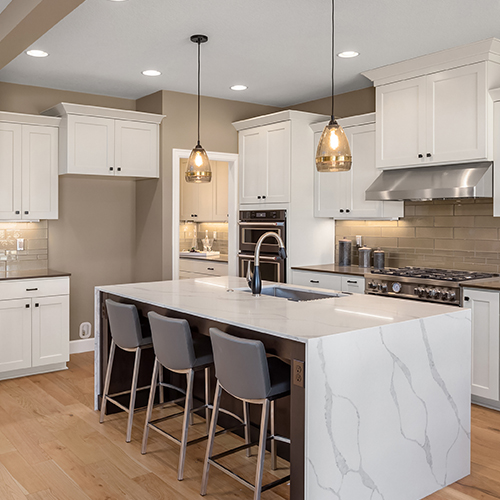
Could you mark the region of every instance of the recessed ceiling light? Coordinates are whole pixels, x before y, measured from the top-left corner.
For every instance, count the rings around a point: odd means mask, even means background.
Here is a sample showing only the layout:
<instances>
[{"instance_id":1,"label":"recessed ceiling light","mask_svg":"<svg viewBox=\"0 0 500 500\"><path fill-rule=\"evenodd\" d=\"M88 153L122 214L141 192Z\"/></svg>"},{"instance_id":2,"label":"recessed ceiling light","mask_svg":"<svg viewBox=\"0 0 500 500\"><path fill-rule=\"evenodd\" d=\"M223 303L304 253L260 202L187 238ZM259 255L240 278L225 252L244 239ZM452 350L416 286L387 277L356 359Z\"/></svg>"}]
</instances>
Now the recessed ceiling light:
<instances>
[{"instance_id":1,"label":"recessed ceiling light","mask_svg":"<svg viewBox=\"0 0 500 500\"><path fill-rule=\"evenodd\" d=\"M359 53L355 51L345 51L338 54L338 57L345 58L351 58L355 57L359 55Z\"/></svg>"},{"instance_id":2,"label":"recessed ceiling light","mask_svg":"<svg viewBox=\"0 0 500 500\"><path fill-rule=\"evenodd\" d=\"M46 57L49 55L47 52L41 50L37 50L33 49L34 50L29 50L25 53L30 56L35 57L41 58Z\"/></svg>"},{"instance_id":3,"label":"recessed ceiling light","mask_svg":"<svg viewBox=\"0 0 500 500\"><path fill-rule=\"evenodd\" d=\"M234 85L230 87L232 89L230 90L241 91L246 90L248 87L244 85Z\"/></svg>"},{"instance_id":4,"label":"recessed ceiling light","mask_svg":"<svg viewBox=\"0 0 500 500\"><path fill-rule=\"evenodd\" d=\"M142 74L146 76L157 76L161 75L161 72L156 70L144 70L146 71L142 71ZM111 0L114 1L123 1L121 0Z\"/></svg>"}]
</instances>

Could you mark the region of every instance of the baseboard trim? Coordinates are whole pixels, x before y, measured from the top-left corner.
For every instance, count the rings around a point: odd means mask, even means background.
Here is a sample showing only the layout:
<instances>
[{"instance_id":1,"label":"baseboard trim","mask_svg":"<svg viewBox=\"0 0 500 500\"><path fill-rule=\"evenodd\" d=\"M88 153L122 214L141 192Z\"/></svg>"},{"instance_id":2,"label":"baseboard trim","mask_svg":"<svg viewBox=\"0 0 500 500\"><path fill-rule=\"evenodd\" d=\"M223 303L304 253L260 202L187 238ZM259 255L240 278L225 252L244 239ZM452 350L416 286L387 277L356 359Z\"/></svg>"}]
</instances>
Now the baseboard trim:
<instances>
[{"instance_id":1,"label":"baseboard trim","mask_svg":"<svg viewBox=\"0 0 500 500\"><path fill-rule=\"evenodd\" d=\"M95 338L89 338L87 339L81 339L70 341L70 354L84 353L85 352L94 351L94 344Z\"/></svg>"}]
</instances>

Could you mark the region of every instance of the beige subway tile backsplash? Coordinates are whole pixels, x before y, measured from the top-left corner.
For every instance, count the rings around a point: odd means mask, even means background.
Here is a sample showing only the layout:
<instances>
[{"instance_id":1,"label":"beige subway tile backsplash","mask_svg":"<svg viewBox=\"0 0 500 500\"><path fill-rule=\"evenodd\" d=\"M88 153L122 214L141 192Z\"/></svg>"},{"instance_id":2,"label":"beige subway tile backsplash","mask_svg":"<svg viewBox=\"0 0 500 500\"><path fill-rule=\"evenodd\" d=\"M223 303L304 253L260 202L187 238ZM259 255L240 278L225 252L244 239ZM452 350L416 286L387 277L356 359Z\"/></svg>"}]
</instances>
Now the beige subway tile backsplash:
<instances>
[{"instance_id":1,"label":"beige subway tile backsplash","mask_svg":"<svg viewBox=\"0 0 500 500\"><path fill-rule=\"evenodd\" d=\"M48 225L47 221L43 221L36 223L0 223L0 272L23 270L43 270L48 268ZM17 238L25 238L25 250L17 251Z\"/></svg>"},{"instance_id":2,"label":"beige subway tile backsplash","mask_svg":"<svg viewBox=\"0 0 500 500\"><path fill-rule=\"evenodd\" d=\"M381 247L386 253L386 266L395 267L410 265L416 266L491 272L500 272L500 218L493 218L493 205L491 199L437 200L425 202L405 202L405 216L397 221L336 221L337 250L339 238L345 237L352 240L355 249L355 235L362 235L364 244L373 248ZM353 254L353 263L357 264L357 250Z\"/></svg>"}]
</instances>

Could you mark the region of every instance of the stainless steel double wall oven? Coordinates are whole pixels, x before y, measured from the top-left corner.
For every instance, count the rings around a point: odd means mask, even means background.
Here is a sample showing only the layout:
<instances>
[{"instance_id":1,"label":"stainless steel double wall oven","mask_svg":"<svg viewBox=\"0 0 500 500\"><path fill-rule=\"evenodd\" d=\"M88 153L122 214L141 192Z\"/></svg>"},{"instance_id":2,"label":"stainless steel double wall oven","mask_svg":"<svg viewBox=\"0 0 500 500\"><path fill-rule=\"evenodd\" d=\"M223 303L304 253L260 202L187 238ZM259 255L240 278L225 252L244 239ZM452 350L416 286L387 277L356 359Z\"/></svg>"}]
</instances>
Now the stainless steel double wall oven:
<instances>
[{"instance_id":1,"label":"stainless steel double wall oven","mask_svg":"<svg viewBox=\"0 0 500 500\"><path fill-rule=\"evenodd\" d=\"M246 277L248 267L250 264L253 271L253 264L256 246L259 239L263 234L269 231L277 233L286 244L286 210L242 210L239 214L239 277ZM278 258L279 252L279 247L277 243L274 239L269 238L262 243L260 257L260 267L261 279L277 282L286 282L286 261Z\"/></svg>"}]
</instances>

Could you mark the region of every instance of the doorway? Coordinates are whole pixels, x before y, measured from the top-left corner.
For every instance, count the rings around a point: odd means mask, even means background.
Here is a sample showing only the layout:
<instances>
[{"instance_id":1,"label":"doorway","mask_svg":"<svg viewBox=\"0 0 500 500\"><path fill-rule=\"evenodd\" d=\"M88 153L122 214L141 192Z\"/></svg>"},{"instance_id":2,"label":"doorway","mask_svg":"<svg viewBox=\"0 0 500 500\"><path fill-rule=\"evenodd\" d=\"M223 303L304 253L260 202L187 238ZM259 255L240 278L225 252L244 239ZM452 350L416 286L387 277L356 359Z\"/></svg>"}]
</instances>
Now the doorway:
<instances>
[{"instance_id":1,"label":"doorway","mask_svg":"<svg viewBox=\"0 0 500 500\"><path fill-rule=\"evenodd\" d=\"M238 244L237 240L238 236L237 228L238 216L238 155L229 153L207 152L210 161L227 163L228 169L228 238L227 242L228 260L228 275L238 276L238 271L237 252ZM180 235L180 193L181 183L185 181L180 174L181 162L189 157L191 150L173 149L172 174L172 247L172 279L179 279Z\"/></svg>"}]
</instances>

